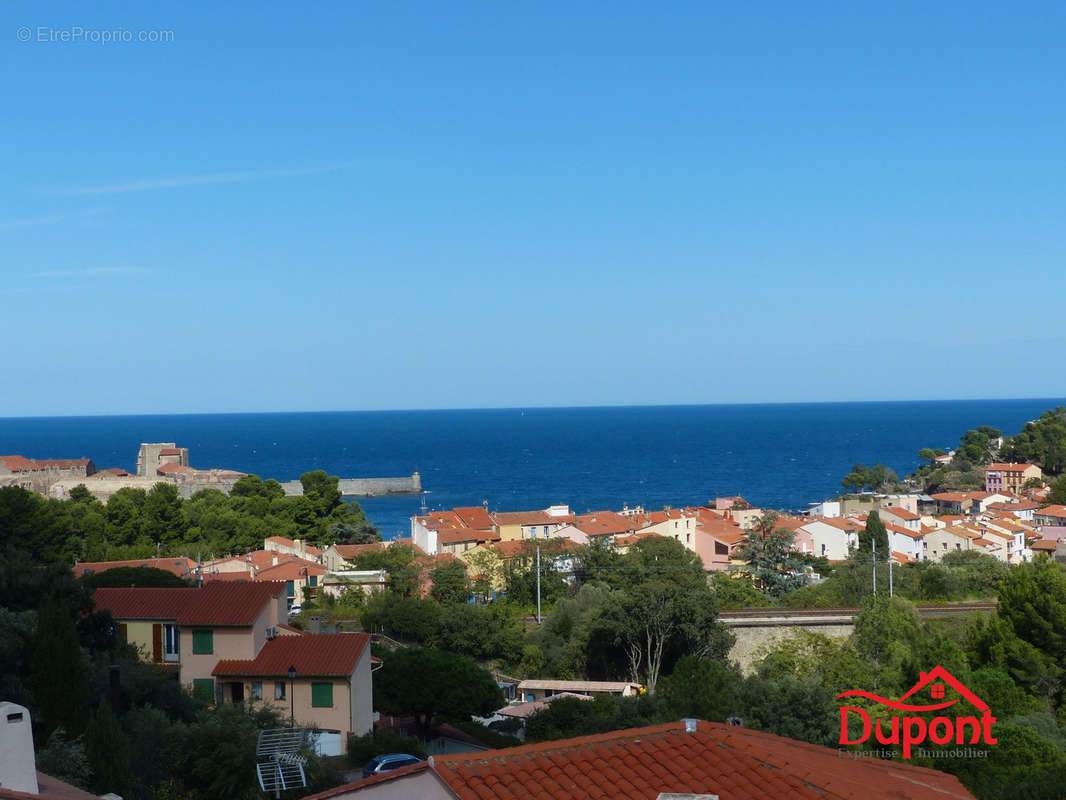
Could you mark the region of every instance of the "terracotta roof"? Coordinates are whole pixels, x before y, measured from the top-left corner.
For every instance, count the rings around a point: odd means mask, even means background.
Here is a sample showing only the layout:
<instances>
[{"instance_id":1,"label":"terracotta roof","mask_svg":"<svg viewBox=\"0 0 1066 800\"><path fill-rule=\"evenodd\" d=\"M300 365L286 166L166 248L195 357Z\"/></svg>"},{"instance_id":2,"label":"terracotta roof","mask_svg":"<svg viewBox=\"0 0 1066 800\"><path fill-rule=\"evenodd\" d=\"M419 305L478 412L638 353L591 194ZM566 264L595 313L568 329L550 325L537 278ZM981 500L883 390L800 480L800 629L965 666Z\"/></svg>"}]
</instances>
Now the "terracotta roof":
<instances>
[{"instance_id":1,"label":"terracotta roof","mask_svg":"<svg viewBox=\"0 0 1066 800\"><path fill-rule=\"evenodd\" d=\"M1058 543L1057 540L1048 540L1045 539L1030 543L1029 548L1033 550L1055 551Z\"/></svg>"},{"instance_id":2,"label":"terracotta roof","mask_svg":"<svg viewBox=\"0 0 1066 800\"><path fill-rule=\"evenodd\" d=\"M1038 508L1039 504L1029 501L1014 502L1016 503L998 502L989 504L988 508L996 510L1011 512L1033 510Z\"/></svg>"},{"instance_id":3,"label":"terracotta roof","mask_svg":"<svg viewBox=\"0 0 1066 800\"><path fill-rule=\"evenodd\" d=\"M1027 463L991 463L986 468L986 472L991 471L1016 472L1022 472L1035 466Z\"/></svg>"},{"instance_id":4,"label":"terracotta roof","mask_svg":"<svg viewBox=\"0 0 1066 800\"><path fill-rule=\"evenodd\" d=\"M1036 514L1040 516L1060 518L1066 518L1066 506L1062 505L1051 505L1036 511Z\"/></svg>"},{"instance_id":5,"label":"terracotta roof","mask_svg":"<svg viewBox=\"0 0 1066 800\"><path fill-rule=\"evenodd\" d=\"M87 458L78 458L76 459L36 459L36 465L40 468L49 467L61 469L69 469L75 467L86 467L92 462Z\"/></svg>"},{"instance_id":6,"label":"terracotta roof","mask_svg":"<svg viewBox=\"0 0 1066 800\"><path fill-rule=\"evenodd\" d=\"M191 472L195 471L192 467L181 465L174 463L166 463L159 466L157 469L157 474L167 474L179 472Z\"/></svg>"},{"instance_id":7,"label":"terracotta roof","mask_svg":"<svg viewBox=\"0 0 1066 800\"><path fill-rule=\"evenodd\" d=\"M728 545L733 545L745 540L746 534L744 530L730 521L715 518L703 517L697 525L696 530Z\"/></svg>"},{"instance_id":8,"label":"terracotta roof","mask_svg":"<svg viewBox=\"0 0 1066 800\"><path fill-rule=\"evenodd\" d=\"M366 553L383 551L387 546L383 541L363 544L336 544L332 546L340 557L346 560L354 559L360 555Z\"/></svg>"},{"instance_id":9,"label":"terracotta roof","mask_svg":"<svg viewBox=\"0 0 1066 800\"><path fill-rule=\"evenodd\" d=\"M93 598L97 610L108 610L113 618L117 620L177 620L182 611L201 589L193 588L101 588L94 591Z\"/></svg>"},{"instance_id":10,"label":"terracotta roof","mask_svg":"<svg viewBox=\"0 0 1066 800\"><path fill-rule=\"evenodd\" d=\"M896 506L884 507L879 510L882 512L887 513L900 519L908 521L920 520L920 516L904 508Z\"/></svg>"},{"instance_id":11,"label":"terracotta roof","mask_svg":"<svg viewBox=\"0 0 1066 800\"><path fill-rule=\"evenodd\" d=\"M100 562L81 562L74 565L73 570L76 577L88 574L104 572L111 569L127 567L145 567L163 570L180 577L184 577L195 569L197 565L192 559L185 557L172 557L170 558L155 558Z\"/></svg>"},{"instance_id":12,"label":"terracotta roof","mask_svg":"<svg viewBox=\"0 0 1066 800\"><path fill-rule=\"evenodd\" d=\"M574 515L568 515L554 516L545 510L537 510L533 511L499 512L492 514L493 520L499 525L538 525L563 524L576 520Z\"/></svg>"},{"instance_id":13,"label":"terracotta roof","mask_svg":"<svg viewBox=\"0 0 1066 800\"><path fill-rule=\"evenodd\" d=\"M889 761L841 758L837 750L716 723L698 722L696 732L685 733L685 723L679 722L487 752L434 756L433 768L460 800L543 798L547 800L610 798L617 800L653 800L660 792L716 794L729 799L860 797L869 800L913 797L972 798L956 777L937 771Z\"/></svg>"},{"instance_id":14,"label":"terracotta roof","mask_svg":"<svg viewBox=\"0 0 1066 800\"><path fill-rule=\"evenodd\" d=\"M941 502L956 503L961 503L971 498L967 494L956 492L943 492L930 495L933 499Z\"/></svg>"},{"instance_id":15,"label":"terracotta roof","mask_svg":"<svg viewBox=\"0 0 1066 800\"><path fill-rule=\"evenodd\" d=\"M363 633L340 633L336 634L306 634L302 636L283 636L267 641L254 660L220 660L212 671L214 675L281 677L288 675L289 666L294 666L298 677L347 677L353 672L362 654L370 642L370 635Z\"/></svg>"},{"instance_id":16,"label":"terracotta roof","mask_svg":"<svg viewBox=\"0 0 1066 800\"><path fill-rule=\"evenodd\" d=\"M163 448L159 450L159 456L178 456L182 455L182 449L174 447L169 447L167 448Z\"/></svg>"},{"instance_id":17,"label":"terracotta roof","mask_svg":"<svg viewBox=\"0 0 1066 800\"><path fill-rule=\"evenodd\" d=\"M182 625L241 626L252 625L266 604L284 591L284 584L279 582L242 582L234 583L223 581L208 583L196 591L177 618L178 623Z\"/></svg>"},{"instance_id":18,"label":"terracotta roof","mask_svg":"<svg viewBox=\"0 0 1066 800\"><path fill-rule=\"evenodd\" d=\"M0 461L9 471L14 472L31 471L37 468L35 462L20 455L8 455L6 456L0 456Z\"/></svg>"},{"instance_id":19,"label":"terracotta roof","mask_svg":"<svg viewBox=\"0 0 1066 800\"><path fill-rule=\"evenodd\" d=\"M824 523L843 531L856 533L865 529L865 525L857 520L851 518L833 517L812 517L811 522L816 521Z\"/></svg>"},{"instance_id":20,"label":"terracotta roof","mask_svg":"<svg viewBox=\"0 0 1066 800\"><path fill-rule=\"evenodd\" d=\"M284 581L297 580L311 575L320 576L325 575L325 569L319 564L301 559L289 561L273 566L262 569L256 576L256 580L263 581Z\"/></svg>"},{"instance_id":21,"label":"terracotta roof","mask_svg":"<svg viewBox=\"0 0 1066 800\"><path fill-rule=\"evenodd\" d=\"M891 524L885 524L886 530L915 539L920 539L924 534L920 531L912 531L903 527Z\"/></svg>"},{"instance_id":22,"label":"terracotta roof","mask_svg":"<svg viewBox=\"0 0 1066 800\"><path fill-rule=\"evenodd\" d=\"M277 536L266 537L263 543L272 542L288 548L296 549L297 545L296 541L285 537ZM306 553L317 556L322 555L323 550L317 547L307 544L305 540L302 547Z\"/></svg>"},{"instance_id":23,"label":"terracotta roof","mask_svg":"<svg viewBox=\"0 0 1066 800\"><path fill-rule=\"evenodd\" d=\"M892 553L892 560L896 563L913 563L918 560L910 555L894 551Z\"/></svg>"},{"instance_id":24,"label":"terracotta roof","mask_svg":"<svg viewBox=\"0 0 1066 800\"><path fill-rule=\"evenodd\" d=\"M95 473L102 476L109 475L119 477L132 477L128 471L120 468L106 468Z\"/></svg>"},{"instance_id":25,"label":"terracotta roof","mask_svg":"<svg viewBox=\"0 0 1066 800\"><path fill-rule=\"evenodd\" d=\"M463 527L455 528L442 527L437 531L440 544L453 544L474 541L484 542L489 541L498 540L500 536L492 530L483 530Z\"/></svg>"},{"instance_id":26,"label":"terracotta roof","mask_svg":"<svg viewBox=\"0 0 1066 800\"><path fill-rule=\"evenodd\" d=\"M493 528L494 524L486 509L480 506L472 507L460 507L453 509L453 513L458 517L462 525L466 527L482 530L489 530Z\"/></svg>"},{"instance_id":27,"label":"terracotta roof","mask_svg":"<svg viewBox=\"0 0 1066 800\"><path fill-rule=\"evenodd\" d=\"M534 540L526 540L517 539L495 542L487 545L488 548L497 553L504 558L509 558L523 553L530 552L532 548L532 544L526 544Z\"/></svg>"},{"instance_id":28,"label":"terracotta roof","mask_svg":"<svg viewBox=\"0 0 1066 800\"><path fill-rule=\"evenodd\" d=\"M636 530L636 525L634 521L612 511L597 511L578 516L573 525L587 535L594 536L630 533Z\"/></svg>"}]
</instances>

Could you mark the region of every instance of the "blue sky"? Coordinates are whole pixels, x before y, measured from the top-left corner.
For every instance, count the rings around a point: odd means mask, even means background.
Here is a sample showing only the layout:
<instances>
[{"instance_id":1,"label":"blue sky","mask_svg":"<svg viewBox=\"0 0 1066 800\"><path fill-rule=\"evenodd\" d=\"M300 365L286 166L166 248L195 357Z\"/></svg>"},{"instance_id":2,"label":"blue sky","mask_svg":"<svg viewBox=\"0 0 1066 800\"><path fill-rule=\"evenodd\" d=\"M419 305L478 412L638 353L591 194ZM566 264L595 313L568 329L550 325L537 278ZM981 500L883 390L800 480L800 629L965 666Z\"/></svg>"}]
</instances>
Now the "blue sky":
<instances>
[{"instance_id":1,"label":"blue sky","mask_svg":"<svg viewBox=\"0 0 1066 800\"><path fill-rule=\"evenodd\" d=\"M1060 4L911 3L871 6L808 3L652 4L496 3L150 4L6 3L1 11L0 312L4 321L0 415L1066 396L1063 299L1066 295L1066 8ZM77 30L173 31L170 43L47 41Z\"/></svg>"}]
</instances>

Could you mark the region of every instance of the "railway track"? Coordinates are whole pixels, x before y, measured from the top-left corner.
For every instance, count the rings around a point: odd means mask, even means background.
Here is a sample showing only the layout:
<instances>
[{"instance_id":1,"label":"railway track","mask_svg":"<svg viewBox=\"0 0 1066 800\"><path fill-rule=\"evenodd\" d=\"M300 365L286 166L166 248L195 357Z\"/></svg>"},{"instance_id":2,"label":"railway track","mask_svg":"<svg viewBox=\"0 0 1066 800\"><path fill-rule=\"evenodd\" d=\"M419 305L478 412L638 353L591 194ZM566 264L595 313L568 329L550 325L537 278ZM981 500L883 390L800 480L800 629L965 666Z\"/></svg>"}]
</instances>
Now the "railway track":
<instances>
[{"instance_id":1,"label":"railway track","mask_svg":"<svg viewBox=\"0 0 1066 800\"><path fill-rule=\"evenodd\" d=\"M732 627L757 627L799 625L831 625L850 624L859 612L859 608L790 608L769 607L722 611L719 614L719 620ZM987 601L972 601L940 605L917 605L917 613L924 618L944 617L962 613L989 612L995 609L995 602Z\"/></svg>"}]
</instances>

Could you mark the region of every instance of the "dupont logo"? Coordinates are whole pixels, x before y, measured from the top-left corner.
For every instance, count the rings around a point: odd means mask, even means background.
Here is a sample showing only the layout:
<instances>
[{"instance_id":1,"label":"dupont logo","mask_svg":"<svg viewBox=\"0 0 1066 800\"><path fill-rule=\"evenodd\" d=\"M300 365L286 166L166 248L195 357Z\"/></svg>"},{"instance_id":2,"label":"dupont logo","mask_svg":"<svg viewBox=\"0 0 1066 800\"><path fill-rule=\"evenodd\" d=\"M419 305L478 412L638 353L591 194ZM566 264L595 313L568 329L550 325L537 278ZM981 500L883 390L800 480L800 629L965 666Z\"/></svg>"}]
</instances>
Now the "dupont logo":
<instances>
[{"instance_id":1,"label":"dupont logo","mask_svg":"<svg viewBox=\"0 0 1066 800\"><path fill-rule=\"evenodd\" d=\"M852 745L866 743L872 736L882 745L902 745L903 758L911 758L912 747L929 741L936 745L985 743L993 746L998 740L992 736L992 727L996 721L988 705L940 665L926 673L921 673L919 681L896 702L863 690L844 691L836 698L863 697L895 710L914 714L945 710L965 699L980 715L954 716L937 715L931 718L906 714L872 721L869 712L853 706L840 706L840 745ZM862 735L854 739L849 738L848 718L851 712L862 722ZM926 704L918 703L918 693L928 689L928 698L934 702ZM950 687L958 695L948 699L947 691ZM903 702L913 697L912 703Z\"/></svg>"}]
</instances>

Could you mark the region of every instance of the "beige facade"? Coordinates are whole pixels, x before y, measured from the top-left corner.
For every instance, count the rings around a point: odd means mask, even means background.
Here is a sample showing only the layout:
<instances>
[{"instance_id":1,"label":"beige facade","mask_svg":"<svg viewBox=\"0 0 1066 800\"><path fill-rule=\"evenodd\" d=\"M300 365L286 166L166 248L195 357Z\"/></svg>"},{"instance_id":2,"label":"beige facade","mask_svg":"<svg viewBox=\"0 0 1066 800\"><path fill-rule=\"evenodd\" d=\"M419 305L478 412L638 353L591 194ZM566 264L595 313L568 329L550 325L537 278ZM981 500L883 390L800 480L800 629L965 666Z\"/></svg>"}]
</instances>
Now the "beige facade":
<instances>
[{"instance_id":1,"label":"beige facade","mask_svg":"<svg viewBox=\"0 0 1066 800\"><path fill-rule=\"evenodd\" d=\"M241 625L183 625L179 627L180 657L180 680L183 685L194 688L195 681L211 679L213 669L221 659L252 660L268 640L269 629L288 622L286 595L282 591L278 597L265 604L251 626ZM205 646L210 638L210 647Z\"/></svg>"},{"instance_id":2,"label":"beige facade","mask_svg":"<svg viewBox=\"0 0 1066 800\"><path fill-rule=\"evenodd\" d=\"M973 549L973 536L953 526L949 526L924 534L925 545L924 558L930 561L939 562L948 553Z\"/></svg>"},{"instance_id":3,"label":"beige facade","mask_svg":"<svg viewBox=\"0 0 1066 800\"><path fill-rule=\"evenodd\" d=\"M285 719L293 718L297 727L313 727L323 731L340 733L341 752L347 752L347 734L361 736L370 732L373 726L371 652L368 645L363 651L353 672L346 676L299 676L290 681L287 674L243 676L218 676L219 690L223 703L240 702L261 702L272 707ZM322 691L325 686L331 687L328 692Z\"/></svg>"}]
</instances>

